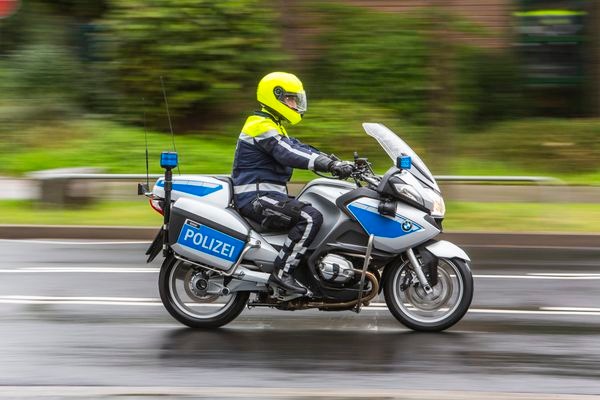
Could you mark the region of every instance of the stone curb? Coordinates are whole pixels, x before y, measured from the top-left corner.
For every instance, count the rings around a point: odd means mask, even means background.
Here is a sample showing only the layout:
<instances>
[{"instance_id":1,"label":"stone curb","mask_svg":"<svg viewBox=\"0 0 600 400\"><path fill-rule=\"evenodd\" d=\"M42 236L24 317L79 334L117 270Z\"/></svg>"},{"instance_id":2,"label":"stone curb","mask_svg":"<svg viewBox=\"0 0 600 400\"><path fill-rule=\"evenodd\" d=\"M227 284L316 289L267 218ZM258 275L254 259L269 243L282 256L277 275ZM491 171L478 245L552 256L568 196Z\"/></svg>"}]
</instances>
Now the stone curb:
<instances>
[{"instance_id":1,"label":"stone curb","mask_svg":"<svg viewBox=\"0 0 600 400\"><path fill-rule=\"evenodd\" d=\"M84 239L107 240L152 240L160 227L95 226L33 225L0 225L0 239ZM451 241L457 244L479 246L503 246L560 247L585 247L600 248L600 234L533 233L492 233L470 232L451 232L442 234L439 238Z\"/></svg>"}]
</instances>

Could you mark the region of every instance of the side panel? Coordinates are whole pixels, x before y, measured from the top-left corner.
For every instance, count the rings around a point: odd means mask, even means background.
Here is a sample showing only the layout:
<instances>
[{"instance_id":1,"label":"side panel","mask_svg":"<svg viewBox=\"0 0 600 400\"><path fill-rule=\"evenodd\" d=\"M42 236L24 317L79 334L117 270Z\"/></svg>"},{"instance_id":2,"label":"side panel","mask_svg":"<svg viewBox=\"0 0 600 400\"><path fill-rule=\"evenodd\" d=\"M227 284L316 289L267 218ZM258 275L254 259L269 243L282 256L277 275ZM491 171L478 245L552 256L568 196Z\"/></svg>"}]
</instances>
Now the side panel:
<instances>
[{"instance_id":1,"label":"side panel","mask_svg":"<svg viewBox=\"0 0 600 400\"><path fill-rule=\"evenodd\" d=\"M415 208L400 202L397 203L396 214L394 217L382 215L378 212L379 200L366 197L361 197L347 204L348 211L359 223L367 235L374 235L374 248L388 252L397 254L426 241L438 235L440 231L426 220L427 214Z\"/></svg>"},{"instance_id":2,"label":"side panel","mask_svg":"<svg viewBox=\"0 0 600 400\"><path fill-rule=\"evenodd\" d=\"M187 258L215 267L226 269L230 268L238 259L246 242L205 225L199 224L192 220L187 219L184 223L175 243L172 246L173 250L177 253Z\"/></svg>"},{"instance_id":3,"label":"side panel","mask_svg":"<svg viewBox=\"0 0 600 400\"><path fill-rule=\"evenodd\" d=\"M260 267L261 270L265 272L271 272L273 268L273 264L280 250L275 249L272 244L278 244L272 241L271 237L267 236L263 236L255 231L250 231L250 241L255 242L259 241L261 244L259 248L251 248L246 254L244 258L246 260L250 260ZM287 236L287 235L279 235L282 237L280 247Z\"/></svg>"},{"instance_id":4,"label":"side panel","mask_svg":"<svg viewBox=\"0 0 600 400\"><path fill-rule=\"evenodd\" d=\"M241 216L234 210L227 208L225 209L202 200L195 200L190 198L182 197L173 204L173 212L176 213L180 210L193 215L200 217L199 222L223 231L222 227L236 232L244 237L248 236L250 230L249 226ZM232 236L238 236L234 234Z\"/></svg>"},{"instance_id":5,"label":"side panel","mask_svg":"<svg viewBox=\"0 0 600 400\"><path fill-rule=\"evenodd\" d=\"M169 230L169 243L175 252L194 261L206 264L217 268L228 269L236 262L250 234L250 229L243 219L233 210L219 207L189 198L181 197L173 205Z\"/></svg>"},{"instance_id":6,"label":"side panel","mask_svg":"<svg viewBox=\"0 0 600 400\"><path fill-rule=\"evenodd\" d=\"M323 240L334 230L336 226L348 219L342 212L336 204L336 200L341 196L356 188L356 185L343 181L339 181L327 179L318 179L306 185L307 186L298 197L298 200L308 203L320 211L323 216L323 223L313 242L310 247L312 249L318 247Z\"/></svg>"}]
</instances>

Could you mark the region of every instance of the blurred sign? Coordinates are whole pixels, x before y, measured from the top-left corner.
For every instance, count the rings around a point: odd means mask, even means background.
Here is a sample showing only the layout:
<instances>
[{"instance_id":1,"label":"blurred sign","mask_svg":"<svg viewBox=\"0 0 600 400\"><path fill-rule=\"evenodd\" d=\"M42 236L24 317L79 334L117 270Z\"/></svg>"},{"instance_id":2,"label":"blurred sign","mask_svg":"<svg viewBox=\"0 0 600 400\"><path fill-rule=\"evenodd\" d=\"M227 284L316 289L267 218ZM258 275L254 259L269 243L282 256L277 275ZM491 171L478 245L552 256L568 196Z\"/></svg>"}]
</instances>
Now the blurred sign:
<instances>
[{"instance_id":1,"label":"blurred sign","mask_svg":"<svg viewBox=\"0 0 600 400\"><path fill-rule=\"evenodd\" d=\"M517 20L518 38L518 44L526 72L528 84L539 86L550 86L577 85L583 80L583 71L585 19L587 13L583 10L561 9L538 9L536 10L525 10L514 14Z\"/></svg>"},{"instance_id":2,"label":"blurred sign","mask_svg":"<svg viewBox=\"0 0 600 400\"><path fill-rule=\"evenodd\" d=\"M0 19L8 17L15 13L19 6L20 2L19 0L0 0Z\"/></svg>"}]
</instances>

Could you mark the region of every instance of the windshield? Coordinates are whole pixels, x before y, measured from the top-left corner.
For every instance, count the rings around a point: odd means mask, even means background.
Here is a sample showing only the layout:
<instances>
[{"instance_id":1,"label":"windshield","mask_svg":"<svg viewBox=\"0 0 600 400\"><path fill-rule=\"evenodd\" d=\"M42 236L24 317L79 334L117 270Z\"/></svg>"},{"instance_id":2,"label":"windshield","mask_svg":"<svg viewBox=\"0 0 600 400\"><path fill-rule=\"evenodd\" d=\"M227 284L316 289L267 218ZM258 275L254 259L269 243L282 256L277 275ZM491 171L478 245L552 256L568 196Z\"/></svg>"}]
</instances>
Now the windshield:
<instances>
[{"instance_id":1,"label":"windshield","mask_svg":"<svg viewBox=\"0 0 600 400\"><path fill-rule=\"evenodd\" d=\"M378 123L363 123L363 127L368 135L374 137L383 148L392 160L395 166L397 158L402 155L410 156L412 161L412 166L408 171L414 175L418 179L428 186L438 191L440 190L433 176L425 164L415 152L411 149L409 145L388 128L382 124Z\"/></svg>"}]
</instances>

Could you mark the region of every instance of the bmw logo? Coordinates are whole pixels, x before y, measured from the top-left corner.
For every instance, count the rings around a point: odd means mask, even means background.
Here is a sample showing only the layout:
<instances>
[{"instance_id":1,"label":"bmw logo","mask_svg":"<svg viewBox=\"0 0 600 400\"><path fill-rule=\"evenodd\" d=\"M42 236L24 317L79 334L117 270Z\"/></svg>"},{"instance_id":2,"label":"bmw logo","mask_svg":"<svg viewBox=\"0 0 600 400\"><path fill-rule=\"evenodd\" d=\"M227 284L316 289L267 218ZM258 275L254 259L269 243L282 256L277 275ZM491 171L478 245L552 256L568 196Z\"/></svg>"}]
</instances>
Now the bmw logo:
<instances>
[{"instance_id":1,"label":"bmw logo","mask_svg":"<svg viewBox=\"0 0 600 400\"><path fill-rule=\"evenodd\" d=\"M411 230L413 226L413 225L410 221L406 221L402 223L402 227L403 231L407 232Z\"/></svg>"}]
</instances>

